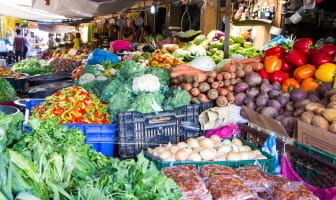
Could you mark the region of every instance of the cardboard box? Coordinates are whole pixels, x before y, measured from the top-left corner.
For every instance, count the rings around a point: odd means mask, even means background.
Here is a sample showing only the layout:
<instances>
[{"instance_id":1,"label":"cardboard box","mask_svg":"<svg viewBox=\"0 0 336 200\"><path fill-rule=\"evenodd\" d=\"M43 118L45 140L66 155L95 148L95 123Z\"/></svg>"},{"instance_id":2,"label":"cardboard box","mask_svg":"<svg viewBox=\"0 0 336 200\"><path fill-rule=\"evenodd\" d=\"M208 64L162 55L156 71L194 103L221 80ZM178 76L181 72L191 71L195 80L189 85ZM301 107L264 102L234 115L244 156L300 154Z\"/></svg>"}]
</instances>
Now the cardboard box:
<instances>
[{"instance_id":1,"label":"cardboard box","mask_svg":"<svg viewBox=\"0 0 336 200\"><path fill-rule=\"evenodd\" d=\"M333 133L319 128L303 122L299 120L297 120L297 125L296 129L297 133L297 140L299 143L314 147L318 149L320 149L331 154L336 155L336 134Z\"/></svg>"}]
</instances>

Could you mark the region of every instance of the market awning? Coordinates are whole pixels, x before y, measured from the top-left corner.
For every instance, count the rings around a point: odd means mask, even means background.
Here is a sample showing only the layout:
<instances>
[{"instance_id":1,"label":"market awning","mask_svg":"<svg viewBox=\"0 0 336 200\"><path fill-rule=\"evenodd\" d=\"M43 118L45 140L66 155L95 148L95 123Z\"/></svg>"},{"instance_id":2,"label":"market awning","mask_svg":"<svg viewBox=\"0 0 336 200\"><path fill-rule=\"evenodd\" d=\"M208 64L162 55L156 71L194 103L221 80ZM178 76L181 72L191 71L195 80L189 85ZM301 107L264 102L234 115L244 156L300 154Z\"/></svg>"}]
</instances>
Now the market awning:
<instances>
[{"instance_id":1,"label":"market awning","mask_svg":"<svg viewBox=\"0 0 336 200\"><path fill-rule=\"evenodd\" d=\"M71 18L84 18L97 16L101 16L124 11L132 6L140 0L70 0L72 1L66 0L48 0L50 1L42 0L32 0L32 9L42 10L47 12L54 13L65 16Z\"/></svg>"},{"instance_id":2,"label":"market awning","mask_svg":"<svg viewBox=\"0 0 336 200\"><path fill-rule=\"evenodd\" d=\"M38 29L46 32L53 33L63 33L75 31L75 27L74 26L70 26L61 24L38 24Z\"/></svg>"}]
</instances>

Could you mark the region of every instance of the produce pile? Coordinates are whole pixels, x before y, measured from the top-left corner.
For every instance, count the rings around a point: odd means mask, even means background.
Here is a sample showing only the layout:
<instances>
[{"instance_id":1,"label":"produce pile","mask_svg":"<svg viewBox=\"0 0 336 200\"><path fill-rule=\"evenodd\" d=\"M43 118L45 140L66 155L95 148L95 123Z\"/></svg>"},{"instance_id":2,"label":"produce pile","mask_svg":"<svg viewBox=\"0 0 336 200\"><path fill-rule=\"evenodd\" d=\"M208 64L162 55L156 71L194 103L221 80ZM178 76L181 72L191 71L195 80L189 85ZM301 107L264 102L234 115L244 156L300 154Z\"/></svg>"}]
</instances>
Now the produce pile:
<instances>
[{"instance_id":1,"label":"produce pile","mask_svg":"<svg viewBox=\"0 0 336 200\"><path fill-rule=\"evenodd\" d=\"M179 186L183 195L182 200L193 199L215 200L224 199L244 199L248 200L259 199L304 199L317 200L318 198L313 195L313 193L300 182L291 182L287 179L281 176L265 174L258 166L246 166L234 170L229 167L211 164L200 167L199 172L194 165L182 165L163 168L162 171L164 175L174 180Z\"/></svg>"},{"instance_id":2,"label":"produce pile","mask_svg":"<svg viewBox=\"0 0 336 200\"><path fill-rule=\"evenodd\" d=\"M99 153L89 148L90 146L84 144L85 138L82 132L77 130L58 125L51 121L32 120L32 131L26 134L17 141L12 148L5 149L4 153L0 153L0 198L11 200L27 199L56 200L66 199L73 200L95 199L104 200L113 199L117 200L132 199L160 199L177 200L182 196L178 187L173 180L165 177L158 171L153 163L144 158L143 154L139 154L137 160L127 160L121 161L117 159L108 158Z\"/></svg>"},{"instance_id":3,"label":"produce pile","mask_svg":"<svg viewBox=\"0 0 336 200\"><path fill-rule=\"evenodd\" d=\"M0 77L6 77L17 78L21 78L26 77L22 74L17 72L15 72L12 70L8 69L4 66L0 66Z\"/></svg>"},{"instance_id":4,"label":"produce pile","mask_svg":"<svg viewBox=\"0 0 336 200\"><path fill-rule=\"evenodd\" d=\"M54 50L50 49L47 49L38 55L38 59L48 60L52 58L53 56Z\"/></svg>"},{"instance_id":5,"label":"produce pile","mask_svg":"<svg viewBox=\"0 0 336 200\"><path fill-rule=\"evenodd\" d=\"M55 58L51 60L50 59L50 63L53 67L52 68L52 72L67 72L71 73L74 69L78 67L82 64L81 61L82 60L78 60L69 58Z\"/></svg>"},{"instance_id":6,"label":"produce pile","mask_svg":"<svg viewBox=\"0 0 336 200\"><path fill-rule=\"evenodd\" d=\"M226 139L222 141L218 135L213 135L209 138L202 137L196 138L191 138L187 140L187 143L181 142L176 145L169 144L152 149L148 149L148 153L154 157L157 157L162 160L170 162L173 161L184 161L188 160L193 161L231 161L248 160L252 160L267 159L266 155L265 157L258 149L252 151L251 147L247 145L243 145L243 142L237 138L233 138L232 140Z\"/></svg>"},{"instance_id":7,"label":"produce pile","mask_svg":"<svg viewBox=\"0 0 336 200\"><path fill-rule=\"evenodd\" d=\"M95 94L91 94L83 88L77 86L73 86L60 90L51 96L46 97L44 102L41 103L31 109L31 114L33 119L40 119L48 121L54 121L59 124L67 123L86 124L111 124L110 114L107 111L107 104L102 103L99 99Z\"/></svg>"},{"instance_id":8,"label":"produce pile","mask_svg":"<svg viewBox=\"0 0 336 200\"><path fill-rule=\"evenodd\" d=\"M20 112L16 114L12 115L9 116L0 111L0 154L4 153L5 149L8 147L12 146L20 137L22 133L22 123L24 119L24 115ZM0 191L1 191L1 187L0 186ZM0 193L0 198L1 196L1 192Z\"/></svg>"},{"instance_id":9,"label":"produce pile","mask_svg":"<svg viewBox=\"0 0 336 200\"><path fill-rule=\"evenodd\" d=\"M12 85L5 79L0 77L0 101L12 101L17 99L16 92Z\"/></svg>"},{"instance_id":10,"label":"produce pile","mask_svg":"<svg viewBox=\"0 0 336 200\"><path fill-rule=\"evenodd\" d=\"M25 60L21 62L16 63L13 67L13 70L16 72L25 73L31 75L31 76L39 74L47 74L51 73L52 67L47 61L40 61L35 59L31 59L29 60Z\"/></svg>"},{"instance_id":11,"label":"produce pile","mask_svg":"<svg viewBox=\"0 0 336 200\"><path fill-rule=\"evenodd\" d=\"M174 67L178 64L184 63L183 62L176 58L161 56L160 54L159 56L155 56L149 59L147 65L145 66L154 67L159 67L164 68L168 70L169 70L173 67Z\"/></svg>"}]
</instances>

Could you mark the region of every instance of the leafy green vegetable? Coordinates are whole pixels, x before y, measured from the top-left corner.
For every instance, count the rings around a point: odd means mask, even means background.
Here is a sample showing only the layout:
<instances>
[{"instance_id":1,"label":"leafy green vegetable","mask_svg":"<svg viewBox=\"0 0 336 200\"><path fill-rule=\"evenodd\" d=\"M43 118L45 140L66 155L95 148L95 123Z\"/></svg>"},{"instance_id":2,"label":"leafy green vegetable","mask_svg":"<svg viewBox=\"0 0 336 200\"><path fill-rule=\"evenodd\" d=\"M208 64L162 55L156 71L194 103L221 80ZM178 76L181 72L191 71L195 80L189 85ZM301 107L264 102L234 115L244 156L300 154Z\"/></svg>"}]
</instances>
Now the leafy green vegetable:
<instances>
[{"instance_id":1,"label":"leafy green vegetable","mask_svg":"<svg viewBox=\"0 0 336 200\"><path fill-rule=\"evenodd\" d=\"M123 66L118 75L119 75L120 79L124 80L133 79L135 77L143 75L145 73L145 69L141 66L137 64L134 60L127 60L123 65Z\"/></svg>"},{"instance_id":2,"label":"leafy green vegetable","mask_svg":"<svg viewBox=\"0 0 336 200\"><path fill-rule=\"evenodd\" d=\"M31 75L31 76L39 74L50 74L52 70L52 65L49 64L45 61L41 61L34 59L30 59L32 60L24 61L17 63L13 66L13 70L17 71L15 72L25 73Z\"/></svg>"},{"instance_id":3,"label":"leafy green vegetable","mask_svg":"<svg viewBox=\"0 0 336 200\"><path fill-rule=\"evenodd\" d=\"M19 139L22 133L22 122L24 121L24 117L23 113L20 112L14 115L7 116L2 112L0 112L0 154L8 146L12 145L14 141Z\"/></svg>"},{"instance_id":4,"label":"leafy green vegetable","mask_svg":"<svg viewBox=\"0 0 336 200\"><path fill-rule=\"evenodd\" d=\"M178 108L182 106L185 106L190 104L191 98L187 91L184 90L180 88L176 89L178 90L173 90L169 96L169 97L166 102L165 106L165 110L170 110Z\"/></svg>"},{"instance_id":5,"label":"leafy green vegetable","mask_svg":"<svg viewBox=\"0 0 336 200\"><path fill-rule=\"evenodd\" d=\"M16 92L12 85L4 78L1 78L0 76L0 101L12 101L18 98L16 95Z\"/></svg>"},{"instance_id":6,"label":"leafy green vegetable","mask_svg":"<svg viewBox=\"0 0 336 200\"><path fill-rule=\"evenodd\" d=\"M139 92L139 93L134 100L134 101L131 106L130 111L136 111L142 113L149 113L163 111L162 106L161 106L164 99L164 97L163 95L159 93L143 92Z\"/></svg>"}]
</instances>

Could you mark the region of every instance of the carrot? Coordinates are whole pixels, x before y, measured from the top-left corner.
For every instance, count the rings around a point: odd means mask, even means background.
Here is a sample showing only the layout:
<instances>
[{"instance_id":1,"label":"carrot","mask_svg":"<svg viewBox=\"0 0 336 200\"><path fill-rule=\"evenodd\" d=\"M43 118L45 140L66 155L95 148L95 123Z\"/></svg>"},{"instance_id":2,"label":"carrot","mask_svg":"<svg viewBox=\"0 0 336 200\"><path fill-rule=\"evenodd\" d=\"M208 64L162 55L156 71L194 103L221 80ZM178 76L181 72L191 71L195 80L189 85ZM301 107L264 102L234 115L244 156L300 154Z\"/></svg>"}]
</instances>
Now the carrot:
<instances>
[{"instance_id":1,"label":"carrot","mask_svg":"<svg viewBox=\"0 0 336 200\"><path fill-rule=\"evenodd\" d=\"M192 97L192 101L196 102L200 101L198 99L198 97Z\"/></svg>"},{"instance_id":2,"label":"carrot","mask_svg":"<svg viewBox=\"0 0 336 200\"><path fill-rule=\"evenodd\" d=\"M177 67L172 68L170 75L172 78L176 78L176 77L188 74L191 75L196 75L203 72L203 71L200 70L192 67L185 64L180 64L176 66Z\"/></svg>"},{"instance_id":3,"label":"carrot","mask_svg":"<svg viewBox=\"0 0 336 200\"><path fill-rule=\"evenodd\" d=\"M178 76L177 79L178 79L179 83L183 83L184 79L184 77L182 76Z\"/></svg>"},{"instance_id":4,"label":"carrot","mask_svg":"<svg viewBox=\"0 0 336 200\"><path fill-rule=\"evenodd\" d=\"M247 64L243 66L243 70L245 73L246 74L247 74L253 71L252 66L248 64Z\"/></svg>"},{"instance_id":5,"label":"carrot","mask_svg":"<svg viewBox=\"0 0 336 200\"><path fill-rule=\"evenodd\" d=\"M197 75L203 72L195 71L171 71L170 75L172 79L173 78L174 78L185 75Z\"/></svg>"},{"instance_id":6,"label":"carrot","mask_svg":"<svg viewBox=\"0 0 336 200\"><path fill-rule=\"evenodd\" d=\"M236 71L237 69L237 65L228 65L221 68L222 73L223 72L228 72L232 73Z\"/></svg>"},{"instance_id":7,"label":"carrot","mask_svg":"<svg viewBox=\"0 0 336 200\"><path fill-rule=\"evenodd\" d=\"M238 63L233 59L231 59L231 63L232 65L236 65Z\"/></svg>"},{"instance_id":8,"label":"carrot","mask_svg":"<svg viewBox=\"0 0 336 200\"><path fill-rule=\"evenodd\" d=\"M219 83L215 81L211 84L211 86L212 88L217 89L219 87Z\"/></svg>"},{"instance_id":9,"label":"carrot","mask_svg":"<svg viewBox=\"0 0 336 200\"><path fill-rule=\"evenodd\" d=\"M194 82L203 82L207 80L207 76L206 73L201 73L197 75L194 75L193 78Z\"/></svg>"},{"instance_id":10,"label":"carrot","mask_svg":"<svg viewBox=\"0 0 336 200\"><path fill-rule=\"evenodd\" d=\"M262 61L257 57L251 57L253 58L248 58L240 61L239 63L243 64L250 63L254 63Z\"/></svg>"},{"instance_id":11,"label":"carrot","mask_svg":"<svg viewBox=\"0 0 336 200\"><path fill-rule=\"evenodd\" d=\"M224 86L224 82L222 81L218 81L219 87L223 87Z\"/></svg>"},{"instance_id":12,"label":"carrot","mask_svg":"<svg viewBox=\"0 0 336 200\"><path fill-rule=\"evenodd\" d=\"M235 79L236 77L236 73L231 73L231 79Z\"/></svg>"},{"instance_id":13,"label":"carrot","mask_svg":"<svg viewBox=\"0 0 336 200\"><path fill-rule=\"evenodd\" d=\"M236 76L240 78L245 76L245 73L243 69L239 69L236 74Z\"/></svg>"},{"instance_id":14,"label":"carrot","mask_svg":"<svg viewBox=\"0 0 336 200\"><path fill-rule=\"evenodd\" d=\"M231 84L230 86L225 87L225 89L226 89L230 92L232 92L234 88Z\"/></svg>"},{"instance_id":15,"label":"carrot","mask_svg":"<svg viewBox=\"0 0 336 200\"><path fill-rule=\"evenodd\" d=\"M236 78L236 82L237 84L241 82L242 82L241 78Z\"/></svg>"},{"instance_id":16,"label":"carrot","mask_svg":"<svg viewBox=\"0 0 336 200\"><path fill-rule=\"evenodd\" d=\"M204 71L195 68L186 64L181 63L181 64L176 65L176 67L172 68L172 71L195 71L202 72Z\"/></svg>"},{"instance_id":17,"label":"carrot","mask_svg":"<svg viewBox=\"0 0 336 200\"><path fill-rule=\"evenodd\" d=\"M233 102L235 99L234 95L230 92L227 94L227 98L229 102Z\"/></svg>"},{"instance_id":18,"label":"carrot","mask_svg":"<svg viewBox=\"0 0 336 200\"><path fill-rule=\"evenodd\" d=\"M184 82L189 83L193 83L193 75L186 74L188 75L184 75Z\"/></svg>"},{"instance_id":19,"label":"carrot","mask_svg":"<svg viewBox=\"0 0 336 200\"><path fill-rule=\"evenodd\" d=\"M222 107L226 106L228 102L227 98L224 96L218 96L216 100L216 102L217 106Z\"/></svg>"},{"instance_id":20,"label":"carrot","mask_svg":"<svg viewBox=\"0 0 336 200\"><path fill-rule=\"evenodd\" d=\"M197 88L192 88L190 92L192 95L192 96L196 97L200 94L200 90Z\"/></svg>"},{"instance_id":21,"label":"carrot","mask_svg":"<svg viewBox=\"0 0 336 200\"><path fill-rule=\"evenodd\" d=\"M199 83L198 82L194 82L193 85L194 88L198 88L199 87Z\"/></svg>"},{"instance_id":22,"label":"carrot","mask_svg":"<svg viewBox=\"0 0 336 200\"><path fill-rule=\"evenodd\" d=\"M209 73L208 71L208 76L214 78L216 78L217 74L215 71L210 71Z\"/></svg>"},{"instance_id":23,"label":"carrot","mask_svg":"<svg viewBox=\"0 0 336 200\"><path fill-rule=\"evenodd\" d=\"M263 64L261 63L250 63L248 64L252 67L253 71L258 71L264 68Z\"/></svg>"},{"instance_id":24,"label":"carrot","mask_svg":"<svg viewBox=\"0 0 336 200\"><path fill-rule=\"evenodd\" d=\"M236 80L237 79L231 79L231 85L235 85L237 83Z\"/></svg>"},{"instance_id":25,"label":"carrot","mask_svg":"<svg viewBox=\"0 0 336 200\"><path fill-rule=\"evenodd\" d=\"M223 76L220 72L219 74L217 74L216 78L218 81L222 81L223 80Z\"/></svg>"},{"instance_id":26,"label":"carrot","mask_svg":"<svg viewBox=\"0 0 336 200\"><path fill-rule=\"evenodd\" d=\"M207 95L209 99L214 100L218 97L218 93L216 89L212 89L208 91Z\"/></svg>"},{"instance_id":27,"label":"carrot","mask_svg":"<svg viewBox=\"0 0 336 200\"><path fill-rule=\"evenodd\" d=\"M202 92L208 92L206 91L210 90L210 86L209 83L205 82L203 82L199 84L199 90Z\"/></svg>"},{"instance_id":28,"label":"carrot","mask_svg":"<svg viewBox=\"0 0 336 200\"><path fill-rule=\"evenodd\" d=\"M188 83L184 83L183 85L182 83L182 88L187 91L189 91L193 88L192 84Z\"/></svg>"},{"instance_id":29,"label":"carrot","mask_svg":"<svg viewBox=\"0 0 336 200\"><path fill-rule=\"evenodd\" d=\"M210 83L214 82L214 78L210 77L209 77L207 81Z\"/></svg>"},{"instance_id":30,"label":"carrot","mask_svg":"<svg viewBox=\"0 0 336 200\"><path fill-rule=\"evenodd\" d=\"M219 95L222 96L226 96L228 92L225 88L218 88L217 90Z\"/></svg>"},{"instance_id":31,"label":"carrot","mask_svg":"<svg viewBox=\"0 0 336 200\"><path fill-rule=\"evenodd\" d=\"M204 103L207 103L212 101L204 94L199 94L198 96L198 100Z\"/></svg>"},{"instance_id":32,"label":"carrot","mask_svg":"<svg viewBox=\"0 0 336 200\"><path fill-rule=\"evenodd\" d=\"M230 86L231 85L231 81L229 80L225 80L224 82L224 86Z\"/></svg>"},{"instance_id":33,"label":"carrot","mask_svg":"<svg viewBox=\"0 0 336 200\"><path fill-rule=\"evenodd\" d=\"M179 84L179 80L176 78L172 78L171 80L170 78L170 83L173 84Z\"/></svg>"},{"instance_id":34,"label":"carrot","mask_svg":"<svg viewBox=\"0 0 336 200\"><path fill-rule=\"evenodd\" d=\"M224 79L227 80L231 79L231 74L228 72L223 72L222 74Z\"/></svg>"}]
</instances>

